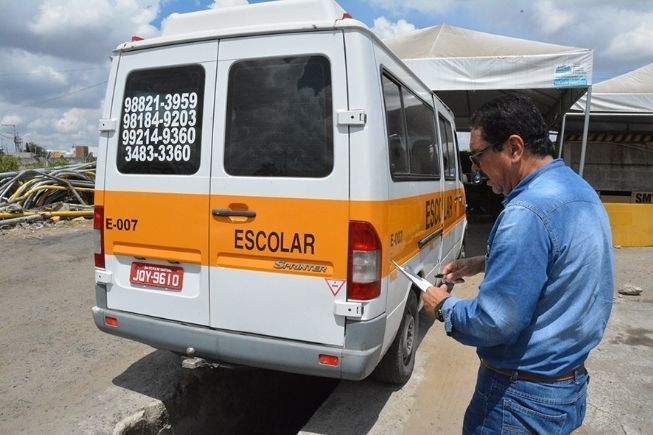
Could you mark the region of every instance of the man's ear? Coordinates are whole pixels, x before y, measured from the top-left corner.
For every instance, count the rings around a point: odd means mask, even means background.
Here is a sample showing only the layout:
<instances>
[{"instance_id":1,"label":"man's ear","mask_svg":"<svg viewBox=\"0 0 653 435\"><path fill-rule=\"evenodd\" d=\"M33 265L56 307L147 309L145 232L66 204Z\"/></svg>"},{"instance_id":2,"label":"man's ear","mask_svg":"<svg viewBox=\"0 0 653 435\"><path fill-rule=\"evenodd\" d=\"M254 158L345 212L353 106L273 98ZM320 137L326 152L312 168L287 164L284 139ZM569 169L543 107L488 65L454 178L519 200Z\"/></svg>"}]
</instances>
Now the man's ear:
<instances>
[{"instance_id":1,"label":"man's ear","mask_svg":"<svg viewBox=\"0 0 653 435\"><path fill-rule=\"evenodd\" d=\"M510 135L508 142L510 153L512 159L520 158L523 154L525 149L525 145L523 139L518 135Z\"/></svg>"}]
</instances>

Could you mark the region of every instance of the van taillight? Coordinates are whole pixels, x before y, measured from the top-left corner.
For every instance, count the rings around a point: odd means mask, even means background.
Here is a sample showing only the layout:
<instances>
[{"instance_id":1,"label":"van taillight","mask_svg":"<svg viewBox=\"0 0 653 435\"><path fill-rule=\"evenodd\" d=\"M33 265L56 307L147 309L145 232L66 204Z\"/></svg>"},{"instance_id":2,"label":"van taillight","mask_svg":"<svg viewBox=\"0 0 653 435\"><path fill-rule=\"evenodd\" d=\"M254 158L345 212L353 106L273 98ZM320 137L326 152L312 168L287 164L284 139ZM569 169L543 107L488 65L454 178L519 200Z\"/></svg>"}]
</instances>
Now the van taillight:
<instances>
[{"instance_id":1,"label":"van taillight","mask_svg":"<svg viewBox=\"0 0 653 435\"><path fill-rule=\"evenodd\" d=\"M94 218L93 222L94 236L94 262L96 268L105 268L104 243L104 233L103 229L104 215L104 210L103 206L94 206Z\"/></svg>"},{"instance_id":2,"label":"van taillight","mask_svg":"<svg viewBox=\"0 0 653 435\"><path fill-rule=\"evenodd\" d=\"M365 300L369 300L378 297L381 292L381 264L382 252L380 239L372 225L368 222L351 221L349 224L349 244L348 277L347 295L348 299Z\"/></svg>"}]
</instances>

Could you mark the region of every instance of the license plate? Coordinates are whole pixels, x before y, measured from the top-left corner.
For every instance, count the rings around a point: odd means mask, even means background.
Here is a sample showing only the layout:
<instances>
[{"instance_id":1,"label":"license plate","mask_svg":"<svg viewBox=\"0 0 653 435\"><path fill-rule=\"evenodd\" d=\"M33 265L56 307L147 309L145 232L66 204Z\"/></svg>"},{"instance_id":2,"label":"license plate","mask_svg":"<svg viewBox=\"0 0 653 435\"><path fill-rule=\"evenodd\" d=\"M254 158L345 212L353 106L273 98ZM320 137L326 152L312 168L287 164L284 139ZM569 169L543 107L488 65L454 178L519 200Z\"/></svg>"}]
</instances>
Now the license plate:
<instances>
[{"instance_id":1,"label":"license plate","mask_svg":"<svg viewBox=\"0 0 653 435\"><path fill-rule=\"evenodd\" d=\"M157 265L135 262L131 264L130 279L131 284L162 288L173 290L181 290L183 283L183 267Z\"/></svg>"}]
</instances>

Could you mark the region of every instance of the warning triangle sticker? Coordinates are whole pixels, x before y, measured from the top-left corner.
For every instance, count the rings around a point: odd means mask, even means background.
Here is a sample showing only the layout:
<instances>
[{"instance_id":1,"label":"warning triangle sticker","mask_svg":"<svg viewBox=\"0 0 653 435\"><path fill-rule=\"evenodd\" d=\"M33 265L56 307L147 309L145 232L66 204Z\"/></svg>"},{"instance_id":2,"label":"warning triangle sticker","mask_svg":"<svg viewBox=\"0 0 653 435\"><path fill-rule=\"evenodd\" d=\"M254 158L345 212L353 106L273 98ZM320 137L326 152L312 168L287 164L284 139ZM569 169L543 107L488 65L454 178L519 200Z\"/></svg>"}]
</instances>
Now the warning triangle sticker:
<instances>
[{"instance_id":1,"label":"warning triangle sticker","mask_svg":"<svg viewBox=\"0 0 653 435\"><path fill-rule=\"evenodd\" d=\"M330 290L335 297L339 292L343 286L345 282L345 280L338 280L328 279L324 278Z\"/></svg>"}]
</instances>

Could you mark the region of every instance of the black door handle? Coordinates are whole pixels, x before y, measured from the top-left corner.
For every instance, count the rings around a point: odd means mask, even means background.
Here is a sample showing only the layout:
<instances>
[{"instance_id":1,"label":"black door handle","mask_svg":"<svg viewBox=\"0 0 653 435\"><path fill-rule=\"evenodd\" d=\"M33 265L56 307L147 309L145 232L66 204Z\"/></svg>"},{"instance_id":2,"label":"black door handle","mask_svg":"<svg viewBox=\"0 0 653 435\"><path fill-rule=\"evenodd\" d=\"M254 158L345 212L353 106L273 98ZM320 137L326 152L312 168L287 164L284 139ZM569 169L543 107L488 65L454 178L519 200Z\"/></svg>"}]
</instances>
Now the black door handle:
<instances>
[{"instance_id":1,"label":"black door handle","mask_svg":"<svg viewBox=\"0 0 653 435\"><path fill-rule=\"evenodd\" d=\"M242 210L220 209L213 209L212 212L213 216L226 217L243 217L252 218L256 217L256 212L252 210Z\"/></svg>"}]
</instances>

